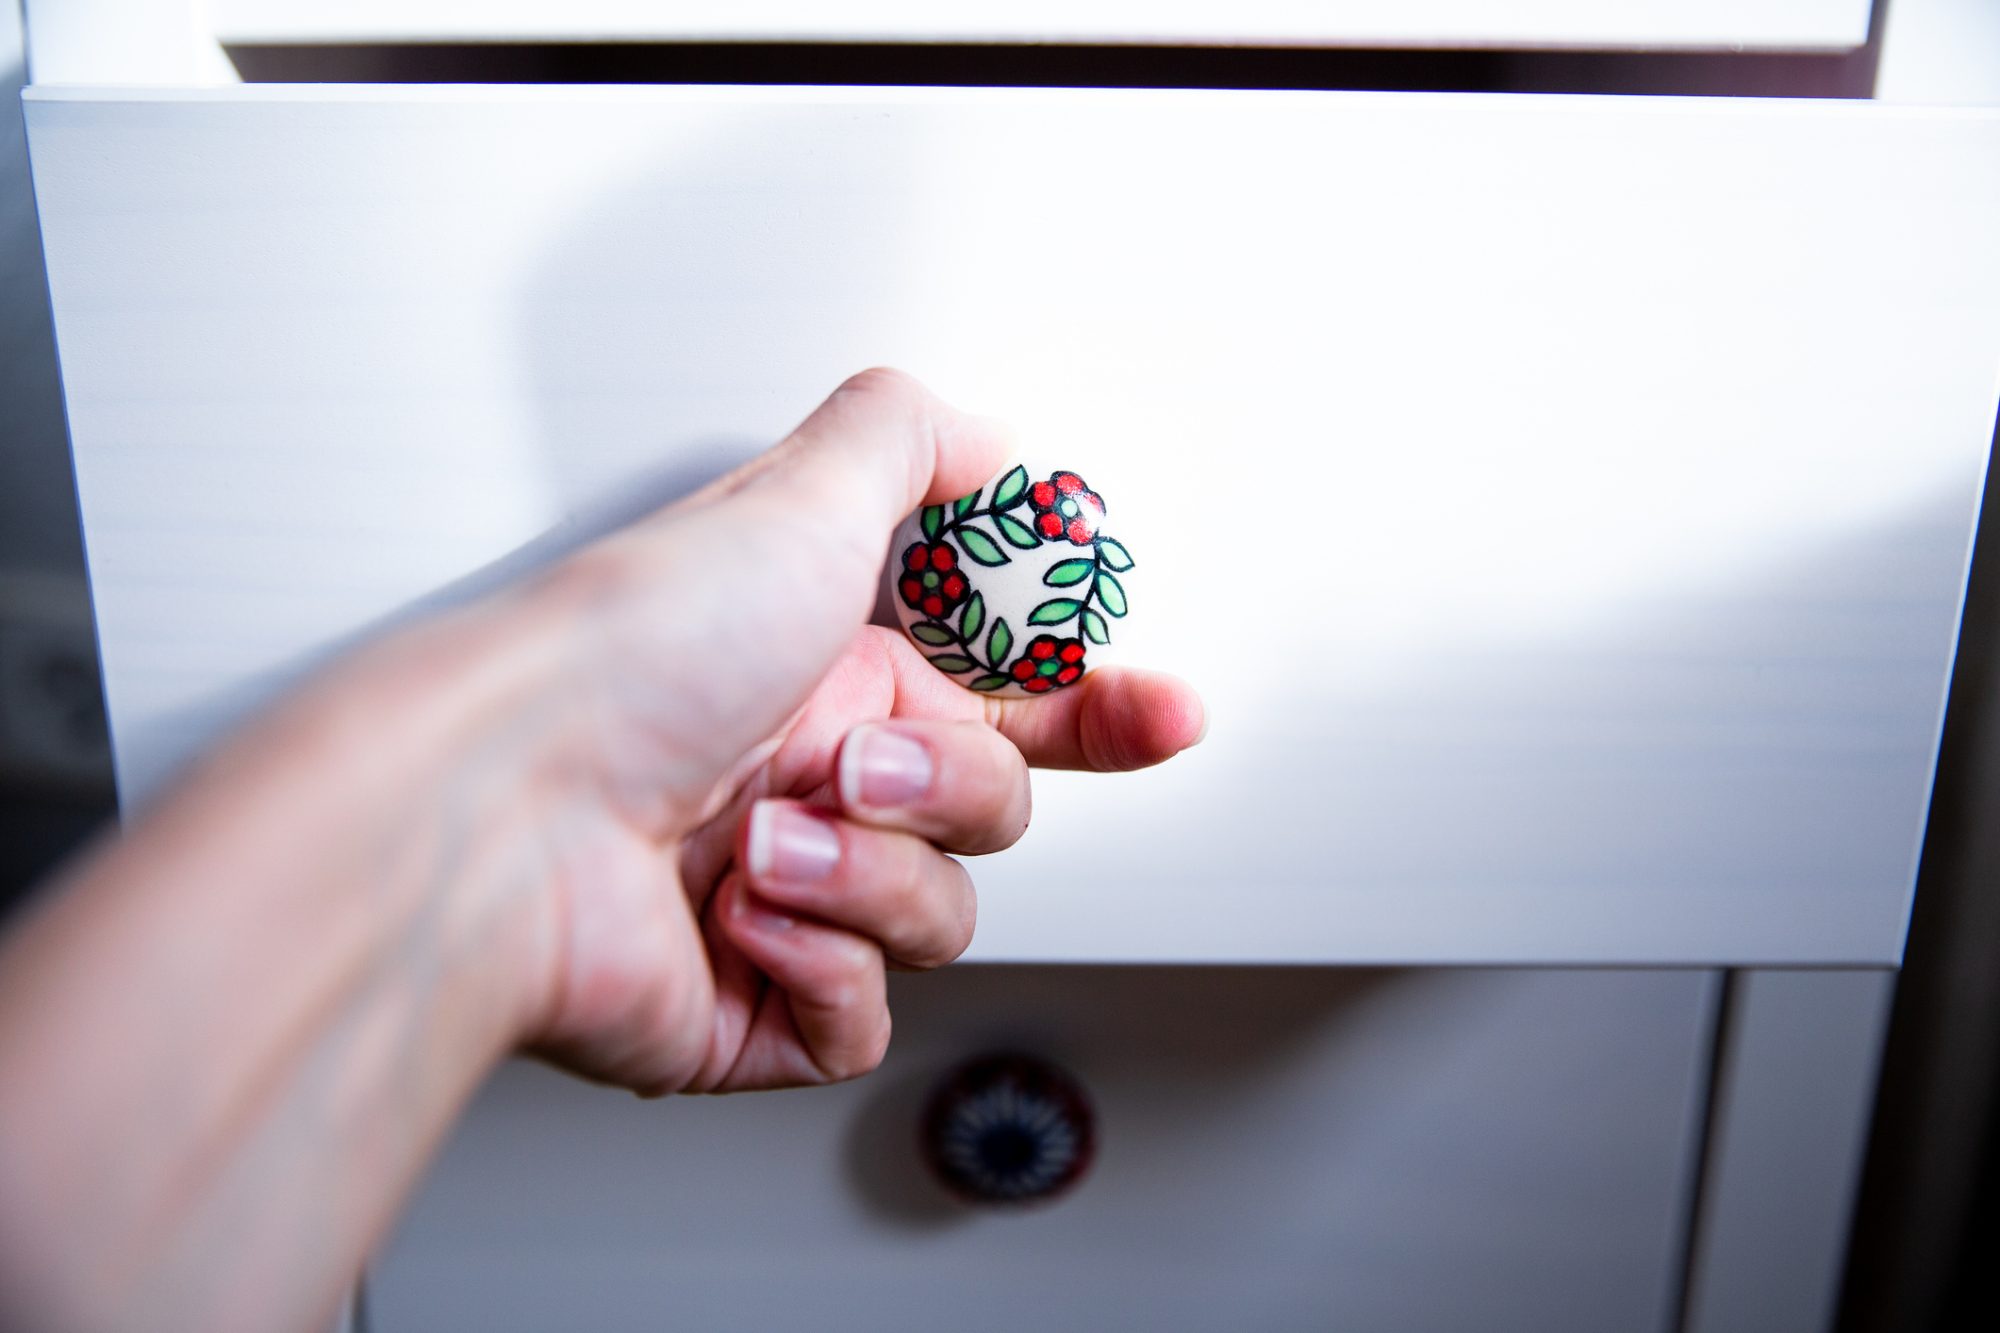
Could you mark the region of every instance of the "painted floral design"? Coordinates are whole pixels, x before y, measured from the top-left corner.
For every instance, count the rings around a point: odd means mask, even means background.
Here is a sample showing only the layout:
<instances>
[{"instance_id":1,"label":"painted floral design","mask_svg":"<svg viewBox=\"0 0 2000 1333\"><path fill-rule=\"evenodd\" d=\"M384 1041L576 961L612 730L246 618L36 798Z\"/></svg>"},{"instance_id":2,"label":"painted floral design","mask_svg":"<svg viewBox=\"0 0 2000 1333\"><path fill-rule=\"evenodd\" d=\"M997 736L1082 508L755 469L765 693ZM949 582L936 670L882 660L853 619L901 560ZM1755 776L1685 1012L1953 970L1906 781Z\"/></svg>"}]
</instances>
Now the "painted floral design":
<instances>
[{"instance_id":1,"label":"painted floral design","mask_svg":"<svg viewBox=\"0 0 2000 1333\"><path fill-rule=\"evenodd\" d=\"M899 581L899 590L906 604L934 619L941 618L964 602L970 589L967 579L957 567L957 553L950 544L941 541L929 544L919 542L911 545L904 553L902 562L904 571Z\"/></svg>"},{"instance_id":2,"label":"painted floral design","mask_svg":"<svg viewBox=\"0 0 2000 1333\"><path fill-rule=\"evenodd\" d=\"M1023 653L1012 665L1008 674L1027 693L1041 693L1073 683L1083 675L1086 652L1083 644L1076 638L1061 639L1051 635L1038 635L1030 641Z\"/></svg>"},{"instance_id":3,"label":"painted floral design","mask_svg":"<svg viewBox=\"0 0 2000 1333\"><path fill-rule=\"evenodd\" d=\"M1033 526L1038 535L1047 540L1063 539L1080 546L1092 544L1103 519L1106 509L1100 495L1088 489L1082 478L1073 472L1060 471L1029 488L1029 503L1035 515Z\"/></svg>"},{"instance_id":4,"label":"painted floral design","mask_svg":"<svg viewBox=\"0 0 2000 1333\"><path fill-rule=\"evenodd\" d=\"M1111 620L1127 615L1126 593L1118 577L1135 564L1123 545L1102 532L1106 503L1076 472L1058 471L1032 484L1024 467L1014 467L995 483L947 505L928 506L918 516L921 539L904 550L896 586L905 604L924 617L909 626L910 636L930 650L929 662L975 691L992 692L1012 686L1027 694L1041 694L1075 683L1088 671L1087 644L1109 644ZM975 584L977 566L996 567L1012 563L1010 551L1033 551L1058 542L1076 549L1043 572L1041 581L1056 593L1033 607L1022 628L1053 631L1074 626L1070 635L1046 631L1021 638L1003 616L988 622L985 603Z\"/></svg>"}]
</instances>

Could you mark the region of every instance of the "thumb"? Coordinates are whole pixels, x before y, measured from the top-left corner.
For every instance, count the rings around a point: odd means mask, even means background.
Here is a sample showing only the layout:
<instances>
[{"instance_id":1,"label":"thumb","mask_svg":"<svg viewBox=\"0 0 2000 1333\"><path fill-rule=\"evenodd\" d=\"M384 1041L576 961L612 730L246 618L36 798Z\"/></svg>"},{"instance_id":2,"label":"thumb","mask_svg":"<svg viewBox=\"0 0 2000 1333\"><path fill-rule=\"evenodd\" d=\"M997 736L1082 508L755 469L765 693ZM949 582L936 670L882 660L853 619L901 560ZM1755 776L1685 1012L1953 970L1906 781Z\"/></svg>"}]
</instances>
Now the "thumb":
<instances>
[{"instance_id":1,"label":"thumb","mask_svg":"<svg viewBox=\"0 0 2000 1333\"><path fill-rule=\"evenodd\" d=\"M971 492L1001 468L1011 453L1011 437L998 423L956 411L907 374L877 368L849 378L779 445L703 490L613 537L606 545L623 570L612 652L637 672L621 671L616 707L643 700L648 717L632 720L656 731L660 759L672 756L680 781L706 790L801 705L869 617L892 528L914 508Z\"/></svg>"},{"instance_id":2,"label":"thumb","mask_svg":"<svg viewBox=\"0 0 2000 1333\"><path fill-rule=\"evenodd\" d=\"M890 529L918 505L954 499L982 485L1007 461L1012 449L1012 432L994 419L965 414L945 403L912 376L894 369L874 368L850 377L782 442L689 499L690 507L735 498L790 506L799 514L832 514L844 522L850 536L866 536L870 557L878 563Z\"/></svg>"}]
</instances>

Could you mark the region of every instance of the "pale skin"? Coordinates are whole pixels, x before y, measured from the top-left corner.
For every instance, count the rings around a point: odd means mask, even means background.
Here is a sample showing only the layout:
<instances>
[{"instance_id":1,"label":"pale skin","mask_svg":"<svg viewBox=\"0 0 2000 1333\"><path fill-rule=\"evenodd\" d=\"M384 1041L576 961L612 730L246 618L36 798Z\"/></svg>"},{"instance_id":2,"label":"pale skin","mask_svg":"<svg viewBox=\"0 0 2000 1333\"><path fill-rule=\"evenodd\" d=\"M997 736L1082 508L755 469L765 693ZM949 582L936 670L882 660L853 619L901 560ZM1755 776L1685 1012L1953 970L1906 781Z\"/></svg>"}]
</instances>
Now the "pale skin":
<instances>
[{"instance_id":1,"label":"pale skin","mask_svg":"<svg viewBox=\"0 0 2000 1333\"><path fill-rule=\"evenodd\" d=\"M1003 702L965 692L868 619L892 526L911 509L973 490L1008 461L1005 431L947 407L905 375L875 370L851 379L779 446L703 491L569 558L539 580L383 639L331 668L195 767L172 791L67 874L0 946L0 1316L7 1329L310 1330L326 1320L480 1080L509 1052L532 1052L588 1078L651 1095L811 1086L867 1073L891 1040L884 972L952 961L972 938L975 894L958 859L1011 845L1028 826L1030 765L1120 771L1158 763L1198 741L1205 724L1199 698L1172 676L1107 667L1046 698Z\"/></svg>"}]
</instances>

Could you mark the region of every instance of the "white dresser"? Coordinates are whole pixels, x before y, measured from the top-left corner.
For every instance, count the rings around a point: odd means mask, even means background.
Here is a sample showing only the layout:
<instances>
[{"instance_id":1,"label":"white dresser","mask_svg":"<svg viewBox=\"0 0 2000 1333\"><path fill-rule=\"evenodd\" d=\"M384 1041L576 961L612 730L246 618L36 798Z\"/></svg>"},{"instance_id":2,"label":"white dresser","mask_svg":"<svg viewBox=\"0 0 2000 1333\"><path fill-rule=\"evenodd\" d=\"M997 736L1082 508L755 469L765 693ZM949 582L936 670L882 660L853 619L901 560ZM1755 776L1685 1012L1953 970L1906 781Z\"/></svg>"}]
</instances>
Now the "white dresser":
<instances>
[{"instance_id":1,"label":"white dresser","mask_svg":"<svg viewBox=\"0 0 2000 1333\"><path fill-rule=\"evenodd\" d=\"M721 471L780 434L853 368L895 363L1101 476L1139 566L1130 653L1194 679L1212 707L1208 742L1157 773L1038 777L1036 827L1017 849L978 864L982 923L969 965L897 985L898 1043L879 1076L822 1092L639 1105L524 1067L503 1072L463 1127L371 1279L374 1329L909 1327L1801 1330L1826 1326L1892 974L1901 957L2000 376L2000 113L1838 101L1201 90L238 83L230 44L694 40L1847 50L1871 39L1865 2L1161 5L931 6L744 4L689 18L638 5L98 4L31 5L29 127L122 794L129 805L297 672L393 617L491 585ZM990 1046L1029 1048L1069 1066L1099 1101L1104 1146L1093 1177L1057 1207L996 1217L947 1206L923 1179L910 1136L924 1086Z\"/></svg>"}]
</instances>

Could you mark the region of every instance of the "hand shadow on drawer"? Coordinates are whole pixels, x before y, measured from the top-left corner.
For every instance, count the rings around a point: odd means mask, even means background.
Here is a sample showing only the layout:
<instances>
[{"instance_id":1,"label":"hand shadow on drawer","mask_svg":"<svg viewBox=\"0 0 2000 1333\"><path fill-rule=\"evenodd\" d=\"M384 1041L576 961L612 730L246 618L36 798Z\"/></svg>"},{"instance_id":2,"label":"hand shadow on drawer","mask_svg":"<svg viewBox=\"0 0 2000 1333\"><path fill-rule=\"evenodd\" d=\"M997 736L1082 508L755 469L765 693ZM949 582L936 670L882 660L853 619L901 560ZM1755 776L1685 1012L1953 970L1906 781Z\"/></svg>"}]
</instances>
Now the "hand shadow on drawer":
<instances>
[{"instance_id":1,"label":"hand shadow on drawer","mask_svg":"<svg viewBox=\"0 0 2000 1333\"><path fill-rule=\"evenodd\" d=\"M783 232L798 195L772 186L768 142L759 129L718 131L696 113L674 143L632 135L606 147L610 187L581 197L520 275L514 354L518 409L527 417L529 484L559 518L549 529L475 569L277 668L249 691L260 700L332 653L518 582L594 541L702 488L767 449L871 355L890 360L900 310L924 299L922 266L905 260L920 244L917 198L925 147L915 129L885 125L864 136L831 132L796 149L789 172L817 188L810 240L790 246L759 241ZM903 160L908 191L829 189L826 182L875 178L885 154ZM839 299L810 299L832 284ZM885 602L877 620L895 624Z\"/></svg>"},{"instance_id":2,"label":"hand shadow on drawer","mask_svg":"<svg viewBox=\"0 0 2000 1333\"><path fill-rule=\"evenodd\" d=\"M485 565L409 603L357 632L356 641L366 640L447 609L469 603L519 583L591 543L697 491L756 456L771 443L726 435L693 440L666 456L620 478L617 484L567 505L563 518L543 533Z\"/></svg>"}]
</instances>

